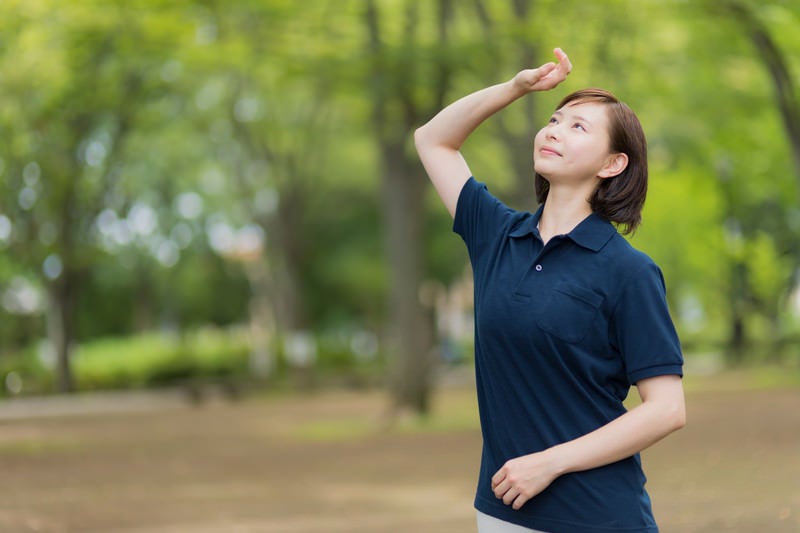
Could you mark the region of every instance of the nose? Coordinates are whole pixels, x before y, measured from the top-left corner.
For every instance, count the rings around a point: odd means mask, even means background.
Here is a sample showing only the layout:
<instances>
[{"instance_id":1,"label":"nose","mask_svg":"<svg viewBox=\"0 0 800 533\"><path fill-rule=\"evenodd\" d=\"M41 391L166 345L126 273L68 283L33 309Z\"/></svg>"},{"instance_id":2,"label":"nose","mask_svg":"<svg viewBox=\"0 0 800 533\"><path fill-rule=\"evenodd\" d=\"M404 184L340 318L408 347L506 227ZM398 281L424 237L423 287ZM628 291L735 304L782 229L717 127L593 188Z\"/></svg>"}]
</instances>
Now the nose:
<instances>
[{"instance_id":1,"label":"nose","mask_svg":"<svg viewBox=\"0 0 800 533\"><path fill-rule=\"evenodd\" d=\"M545 136L547 140L558 140L560 135L559 129L559 124L550 124L545 131Z\"/></svg>"}]
</instances>

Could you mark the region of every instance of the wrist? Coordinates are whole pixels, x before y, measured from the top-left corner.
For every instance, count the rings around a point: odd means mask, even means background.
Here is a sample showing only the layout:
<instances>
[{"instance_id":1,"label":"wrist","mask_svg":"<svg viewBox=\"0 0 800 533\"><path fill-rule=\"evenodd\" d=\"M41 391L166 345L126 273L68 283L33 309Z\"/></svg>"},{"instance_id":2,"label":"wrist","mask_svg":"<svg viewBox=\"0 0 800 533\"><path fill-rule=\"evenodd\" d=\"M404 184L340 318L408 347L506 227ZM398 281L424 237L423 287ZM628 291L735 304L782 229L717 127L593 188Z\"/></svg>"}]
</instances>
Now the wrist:
<instances>
[{"instance_id":1,"label":"wrist","mask_svg":"<svg viewBox=\"0 0 800 533\"><path fill-rule=\"evenodd\" d=\"M516 77L505 83L506 89L513 100L519 99L527 94L531 91L520 83L518 81Z\"/></svg>"},{"instance_id":2,"label":"wrist","mask_svg":"<svg viewBox=\"0 0 800 533\"><path fill-rule=\"evenodd\" d=\"M545 456L551 472L555 478L567 473L571 471L563 445L558 445L547 449L542 452Z\"/></svg>"}]
</instances>

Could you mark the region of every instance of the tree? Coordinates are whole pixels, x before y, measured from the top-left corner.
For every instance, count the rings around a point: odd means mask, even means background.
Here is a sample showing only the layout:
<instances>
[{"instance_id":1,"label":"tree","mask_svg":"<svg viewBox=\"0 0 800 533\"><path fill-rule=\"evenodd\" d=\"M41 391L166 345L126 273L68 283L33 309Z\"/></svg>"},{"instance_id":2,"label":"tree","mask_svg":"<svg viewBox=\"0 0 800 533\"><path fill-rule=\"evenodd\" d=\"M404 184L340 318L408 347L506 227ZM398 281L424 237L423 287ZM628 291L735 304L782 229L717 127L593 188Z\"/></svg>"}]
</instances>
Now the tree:
<instances>
[{"instance_id":1,"label":"tree","mask_svg":"<svg viewBox=\"0 0 800 533\"><path fill-rule=\"evenodd\" d=\"M793 221L796 201L800 196L800 96L794 84L787 55L782 51L769 27L757 14L764 6L760 4L758 10L747 1L727 0L725 2L708 4L710 13L721 13L729 17L742 29L745 38L749 40L766 71L774 92L774 105L781 119L795 174L795 201L786 202L775 196L768 196L757 202L737 200L732 177L733 170L726 159L718 166L728 207L728 225L733 231L747 235L746 247L732 263L731 277L733 281L731 295L732 320L729 339L730 357L734 364L741 363L746 342L745 319L748 307L756 309L766 316L771 325L771 336L774 341L772 358L778 360L782 341L781 316L790 293L797 285L799 272L791 268L783 258L789 258L796 264L800 259L800 232ZM769 246L772 263L778 262L782 267L774 271L747 258L760 250L762 263L765 246ZM790 17L789 12L782 12L785 17ZM773 275L763 276L765 270Z\"/></svg>"},{"instance_id":2,"label":"tree","mask_svg":"<svg viewBox=\"0 0 800 533\"><path fill-rule=\"evenodd\" d=\"M441 107L449 76L448 68L441 62L434 73L436 83L431 94L424 103L417 100L415 83L419 82L415 52L420 24L418 3L410 1L403 3L402 32L399 42L390 43L385 32L386 19L382 18L381 7L375 0L369 0L364 13L370 61L369 83L372 102L372 126L378 148L383 185L381 204L384 214L386 248L390 272L387 348L394 364L390 384L395 408L409 408L424 414L429 408L432 336L430 323L418 297L423 278L422 240L424 229L424 199L426 183L424 174L408 152L408 139L423 117ZM451 1L441 0L436 3L439 44L446 45L448 20L451 15Z\"/></svg>"},{"instance_id":3,"label":"tree","mask_svg":"<svg viewBox=\"0 0 800 533\"><path fill-rule=\"evenodd\" d=\"M720 8L728 13L743 29L758 55L762 60L772 82L775 93L775 102L782 118L787 138L790 146L798 182L800 183L800 95L795 86L788 62L775 40L768 26L757 17L754 9L746 2L734 0L726 0L720 4Z\"/></svg>"},{"instance_id":4,"label":"tree","mask_svg":"<svg viewBox=\"0 0 800 533\"><path fill-rule=\"evenodd\" d=\"M0 112L9 142L4 151L9 175L4 210L12 215L14 230L10 249L36 273L47 290L47 336L56 355L58 389L69 392L74 386L69 357L75 333L76 303L98 250L93 233L96 218L118 192L125 175L126 141L136 125L137 113L147 99L160 90L160 80L152 74L159 71L159 51L169 47L171 33L122 3L94 2L71 6L37 1L21 11L10 5L5 14L7 35L19 32L2 55L3 91L7 96Z\"/></svg>"},{"instance_id":5,"label":"tree","mask_svg":"<svg viewBox=\"0 0 800 533\"><path fill-rule=\"evenodd\" d=\"M515 205L518 209L536 210L537 204L533 184L533 168L530 143L543 122L537 104L539 99L534 95L528 95L521 103L523 109L517 120L511 120L507 113L498 114L494 121L505 149L514 179L509 197L514 199ZM510 62L502 57L511 49L518 70L535 67L542 63L539 42L534 36L526 35L526 30L535 11L536 3L530 0L514 0L510 1L513 18L503 22L512 25L513 29L510 33L518 38L515 43L500 46L504 42L503 35L499 32L491 10L480 0L475 1L475 13L481 25L491 62L484 79L487 84L497 83L503 74L501 70Z\"/></svg>"}]
</instances>

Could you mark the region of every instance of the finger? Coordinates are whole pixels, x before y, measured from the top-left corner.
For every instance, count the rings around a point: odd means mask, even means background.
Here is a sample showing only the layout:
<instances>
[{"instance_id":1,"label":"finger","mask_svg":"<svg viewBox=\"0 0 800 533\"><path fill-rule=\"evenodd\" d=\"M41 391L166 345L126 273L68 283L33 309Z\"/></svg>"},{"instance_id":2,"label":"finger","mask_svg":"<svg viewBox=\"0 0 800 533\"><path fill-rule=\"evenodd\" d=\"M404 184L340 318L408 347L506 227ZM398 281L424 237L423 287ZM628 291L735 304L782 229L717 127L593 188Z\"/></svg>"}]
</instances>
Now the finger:
<instances>
[{"instance_id":1,"label":"finger","mask_svg":"<svg viewBox=\"0 0 800 533\"><path fill-rule=\"evenodd\" d=\"M507 482L502 482L496 486L493 490L495 496L499 499L503 497L511 488L510 484L506 483Z\"/></svg>"},{"instance_id":2,"label":"finger","mask_svg":"<svg viewBox=\"0 0 800 533\"><path fill-rule=\"evenodd\" d=\"M560 48L555 48L554 53L559 62L559 67L565 74L569 74L572 70L572 66L570 61L566 53Z\"/></svg>"},{"instance_id":3,"label":"finger","mask_svg":"<svg viewBox=\"0 0 800 533\"><path fill-rule=\"evenodd\" d=\"M572 70L572 66L570 60L565 56L563 61L560 64L561 67L562 65L566 76L569 75Z\"/></svg>"},{"instance_id":4,"label":"finger","mask_svg":"<svg viewBox=\"0 0 800 533\"><path fill-rule=\"evenodd\" d=\"M491 481L491 485L493 490L505 479L505 475L502 471L498 471L492 478Z\"/></svg>"},{"instance_id":5,"label":"finger","mask_svg":"<svg viewBox=\"0 0 800 533\"><path fill-rule=\"evenodd\" d=\"M513 510L519 510L528 500L528 498L521 494L519 494L514 500L512 506Z\"/></svg>"},{"instance_id":6,"label":"finger","mask_svg":"<svg viewBox=\"0 0 800 533\"><path fill-rule=\"evenodd\" d=\"M505 505L511 505L515 500L521 496L519 492L514 488L512 487L504 494L502 500Z\"/></svg>"},{"instance_id":7,"label":"finger","mask_svg":"<svg viewBox=\"0 0 800 533\"><path fill-rule=\"evenodd\" d=\"M548 62L540 66L536 71L536 79L538 80L546 77L558 68L557 64L552 62Z\"/></svg>"}]
</instances>

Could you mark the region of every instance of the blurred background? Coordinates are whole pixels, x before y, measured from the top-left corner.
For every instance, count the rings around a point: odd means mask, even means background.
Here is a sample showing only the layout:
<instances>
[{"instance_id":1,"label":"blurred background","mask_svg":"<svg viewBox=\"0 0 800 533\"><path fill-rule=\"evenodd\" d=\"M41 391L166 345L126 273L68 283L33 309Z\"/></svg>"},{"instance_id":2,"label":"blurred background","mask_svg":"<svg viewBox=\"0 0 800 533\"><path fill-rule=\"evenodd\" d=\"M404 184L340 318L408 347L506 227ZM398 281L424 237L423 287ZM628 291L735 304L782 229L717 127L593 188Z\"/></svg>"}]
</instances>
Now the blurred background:
<instances>
[{"instance_id":1,"label":"blurred background","mask_svg":"<svg viewBox=\"0 0 800 533\"><path fill-rule=\"evenodd\" d=\"M649 136L651 183L643 224L632 241L664 268L671 306L689 361L717 365L784 365L796 371L800 362L800 205L800 94L797 89L800 6L793 1L458 1L175 1L9 0L0 5L0 250L0 375L5 396L84 390L158 386L195 379L242 379L268 386L335 383L388 384L398 404L424 411L435 368L471 358L471 292L466 254L414 153L411 132L453 99L552 59L552 47L564 47L576 68L565 87L520 101L481 127L464 149L476 176L517 209L533 209L530 141L564 93L585 86L607 87L637 111Z\"/></svg>"},{"instance_id":2,"label":"blurred background","mask_svg":"<svg viewBox=\"0 0 800 533\"><path fill-rule=\"evenodd\" d=\"M249 391L304 392L343 388L370 391L388 399L389 413L430 413L437 386L472 373L472 290L466 253L413 151L412 131L452 100L552 59L552 48L563 47L575 67L567 83L551 92L531 95L485 123L462 149L476 177L514 208L535 210L530 143L564 94L589 85L610 89L638 113L649 139L650 188L642 225L631 241L661 265L690 374L707 375L731 369L769 375L770 382L798 387L800 375L800 5L794 0L309 0L4 0L0 5L0 398L0 405L23 398L71 392L184 389L201 396L210 386L234 395Z\"/></svg>"},{"instance_id":3,"label":"blurred background","mask_svg":"<svg viewBox=\"0 0 800 533\"><path fill-rule=\"evenodd\" d=\"M685 350L691 426L650 458L657 474L653 492L667 531L795 531L800 524L797 450L800 355L800 6L796 0L95 0L2 0L0 8L0 404L0 465L10 497L0 509L2 531L233 531L226 517L238 516L238 531L464 531L472 527L471 499L480 443L472 388L472 289L466 252L415 155L411 134L449 101L552 59L552 48L563 47L575 67L568 81L553 92L530 95L483 124L462 149L475 175L512 207L534 210L531 140L564 94L590 85L610 89L638 113L649 139L650 188L642 226L631 239L663 268L669 302ZM97 397L110 410L110 397L177 390L200 400L208 390L267 399L202 410L182 409L165 399L143 417L39 418L9 408L34 400ZM314 485L313 507L326 511L314 523L305 504ZM341 506L346 500L361 517L357 524Z\"/></svg>"}]
</instances>

